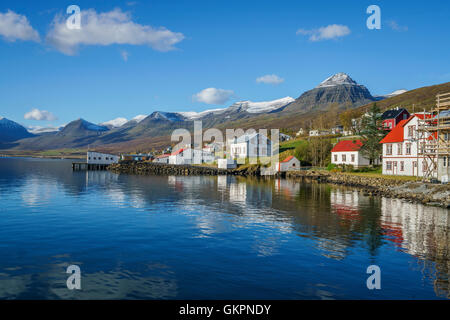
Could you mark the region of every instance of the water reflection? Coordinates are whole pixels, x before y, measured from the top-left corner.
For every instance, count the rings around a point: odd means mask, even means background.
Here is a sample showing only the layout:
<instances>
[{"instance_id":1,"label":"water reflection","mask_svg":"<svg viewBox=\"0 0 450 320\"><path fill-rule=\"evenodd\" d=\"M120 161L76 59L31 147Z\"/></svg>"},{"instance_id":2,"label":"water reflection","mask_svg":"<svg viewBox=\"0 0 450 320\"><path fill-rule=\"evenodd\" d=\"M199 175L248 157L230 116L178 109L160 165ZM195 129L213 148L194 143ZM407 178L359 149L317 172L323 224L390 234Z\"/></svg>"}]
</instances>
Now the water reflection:
<instances>
[{"instance_id":1,"label":"water reflection","mask_svg":"<svg viewBox=\"0 0 450 320\"><path fill-rule=\"evenodd\" d=\"M383 262L385 281L397 286L379 293L381 298L409 298L414 294L420 298L449 297L449 211L393 199L366 196L352 189L281 179L256 179L227 176L212 177L119 175L104 171L71 172L70 162L0 159L0 198L4 205L0 213L0 256L9 258L0 258L0 298L234 298L236 289L245 298L372 298L365 286L365 274L358 277L349 271ZM77 295L65 288L66 273L60 272L69 260L85 266L84 276L85 290Z\"/></svg>"},{"instance_id":2,"label":"water reflection","mask_svg":"<svg viewBox=\"0 0 450 320\"><path fill-rule=\"evenodd\" d=\"M423 275L432 281L437 295L449 297L450 287L450 283L449 279L450 273L450 239L449 235L450 225L450 220L448 211L440 208L428 207L413 203L407 203L400 200L382 198L382 207L381 224L387 240L393 242L410 255L417 257Z\"/></svg>"}]
</instances>

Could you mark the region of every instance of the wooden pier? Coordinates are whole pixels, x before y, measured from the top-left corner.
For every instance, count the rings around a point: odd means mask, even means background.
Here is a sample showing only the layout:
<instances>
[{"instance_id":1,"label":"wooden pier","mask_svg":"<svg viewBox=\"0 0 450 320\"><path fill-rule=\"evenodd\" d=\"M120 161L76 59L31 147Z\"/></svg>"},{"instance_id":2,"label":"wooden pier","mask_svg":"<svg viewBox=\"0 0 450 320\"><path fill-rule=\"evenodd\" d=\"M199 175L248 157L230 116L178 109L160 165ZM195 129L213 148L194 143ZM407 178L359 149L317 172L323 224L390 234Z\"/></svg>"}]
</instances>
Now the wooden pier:
<instances>
[{"instance_id":1,"label":"wooden pier","mask_svg":"<svg viewBox=\"0 0 450 320\"><path fill-rule=\"evenodd\" d=\"M72 170L75 171L89 171L106 170L109 165L110 164L90 164L83 162L73 162L72 165Z\"/></svg>"}]
</instances>

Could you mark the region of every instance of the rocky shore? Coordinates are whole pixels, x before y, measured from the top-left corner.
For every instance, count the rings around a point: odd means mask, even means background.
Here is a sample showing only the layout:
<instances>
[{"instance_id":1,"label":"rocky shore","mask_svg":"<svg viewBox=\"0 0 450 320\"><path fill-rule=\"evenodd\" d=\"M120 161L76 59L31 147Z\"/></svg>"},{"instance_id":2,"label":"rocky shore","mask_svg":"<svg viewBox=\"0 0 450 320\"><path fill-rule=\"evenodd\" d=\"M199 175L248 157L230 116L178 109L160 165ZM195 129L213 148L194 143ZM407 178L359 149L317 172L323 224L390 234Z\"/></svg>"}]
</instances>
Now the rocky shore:
<instances>
[{"instance_id":1,"label":"rocky shore","mask_svg":"<svg viewBox=\"0 0 450 320\"><path fill-rule=\"evenodd\" d=\"M421 181L407 181L399 179L386 178L382 177L373 177L361 176L344 173L334 173L323 171L300 171L296 172L286 172L286 178L291 179L305 179L314 180L320 182L359 188L366 196L382 196L392 198L402 199L413 202L419 202L426 205L437 206L446 208L450 208L450 185L425 183Z\"/></svg>"},{"instance_id":2,"label":"rocky shore","mask_svg":"<svg viewBox=\"0 0 450 320\"><path fill-rule=\"evenodd\" d=\"M269 177L293 179L298 180L313 181L358 188L364 194L368 196L380 196L403 199L413 202L419 202L426 205L438 206L446 208L450 208L450 185L425 183L421 181L409 181L398 179L379 177L373 177L354 175L346 173L335 173L324 171L305 170L288 172ZM260 168L256 166L251 166L235 169L220 169L213 167L185 165L174 165L144 162L123 161L117 164L109 165L108 170L118 173L148 175L224 175L255 176L260 177Z\"/></svg>"}]
</instances>

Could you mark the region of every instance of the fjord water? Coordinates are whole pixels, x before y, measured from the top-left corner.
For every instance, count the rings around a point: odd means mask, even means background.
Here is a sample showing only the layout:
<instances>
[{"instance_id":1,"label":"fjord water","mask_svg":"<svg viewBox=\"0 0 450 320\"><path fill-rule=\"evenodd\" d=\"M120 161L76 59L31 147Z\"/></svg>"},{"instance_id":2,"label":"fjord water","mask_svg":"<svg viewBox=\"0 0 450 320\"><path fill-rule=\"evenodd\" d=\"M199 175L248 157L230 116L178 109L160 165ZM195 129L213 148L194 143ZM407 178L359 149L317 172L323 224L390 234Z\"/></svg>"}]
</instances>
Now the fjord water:
<instances>
[{"instance_id":1,"label":"fjord water","mask_svg":"<svg viewBox=\"0 0 450 320\"><path fill-rule=\"evenodd\" d=\"M145 176L119 175L104 171L86 172L72 172L70 160L17 159L0 158L0 299L445 299L449 297L449 275L450 219L448 210L379 197L366 197L355 190L323 184L312 184L283 180L258 180L232 177L182 176ZM81 290L68 290L66 267L75 264L81 267ZM381 290L368 290L366 268L377 264L381 270Z\"/></svg>"}]
</instances>

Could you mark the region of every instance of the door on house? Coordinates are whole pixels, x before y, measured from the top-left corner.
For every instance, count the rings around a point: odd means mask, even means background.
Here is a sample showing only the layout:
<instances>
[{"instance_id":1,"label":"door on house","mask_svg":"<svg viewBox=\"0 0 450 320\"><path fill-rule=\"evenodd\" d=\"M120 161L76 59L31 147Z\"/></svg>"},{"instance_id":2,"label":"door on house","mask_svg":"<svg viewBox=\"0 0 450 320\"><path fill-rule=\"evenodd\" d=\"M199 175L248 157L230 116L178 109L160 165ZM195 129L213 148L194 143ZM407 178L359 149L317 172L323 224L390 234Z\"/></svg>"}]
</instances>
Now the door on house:
<instances>
[{"instance_id":1,"label":"door on house","mask_svg":"<svg viewBox=\"0 0 450 320\"><path fill-rule=\"evenodd\" d=\"M413 161L413 165L412 168L413 172L413 176L416 176L417 172L417 161Z\"/></svg>"}]
</instances>

